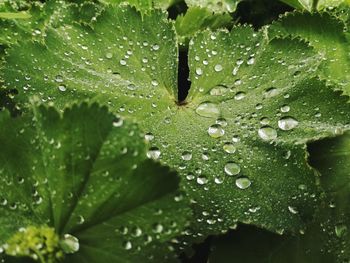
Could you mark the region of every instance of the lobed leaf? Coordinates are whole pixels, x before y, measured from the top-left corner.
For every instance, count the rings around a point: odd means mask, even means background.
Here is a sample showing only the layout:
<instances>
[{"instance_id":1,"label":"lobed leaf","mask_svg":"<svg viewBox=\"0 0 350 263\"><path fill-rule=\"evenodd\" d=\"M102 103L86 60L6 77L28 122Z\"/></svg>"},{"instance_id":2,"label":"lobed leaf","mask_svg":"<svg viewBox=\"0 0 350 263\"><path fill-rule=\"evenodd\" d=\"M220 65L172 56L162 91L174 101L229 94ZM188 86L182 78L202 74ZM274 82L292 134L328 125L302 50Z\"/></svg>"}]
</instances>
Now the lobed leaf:
<instances>
[{"instance_id":1,"label":"lobed leaf","mask_svg":"<svg viewBox=\"0 0 350 263\"><path fill-rule=\"evenodd\" d=\"M136 126L114 116L96 104L89 105L85 103L65 110L62 116L54 108L34 107L34 118L30 114L17 118L11 118L7 112L0 113L0 141L2 148L0 155L1 170L0 243L6 249L8 240L20 228L47 225L54 229L58 236L63 240L68 233L79 240L79 252L65 256L65 262L108 262L115 261L132 262L139 260L150 262L154 261L175 260L175 254L168 241L181 233L187 223L189 212L178 191L179 178L168 169L147 159L145 145Z\"/></svg>"},{"instance_id":2,"label":"lobed leaf","mask_svg":"<svg viewBox=\"0 0 350 263\"><path fill-rule=\"evenodd\" d=\"M17 89L19 101L25 104L29 96L36 95L45 103L54 104L60 107L84 99L105 103L114 112L138 122L149 143L148 156L176 169L182 176L182 188L193 202L194 219L187 235L202 236L223 231L235 226L238 221L257 225L278 232L303 230L312 217L319 198L320 189L315 171L307 164L306 142L339 134L349 129L350 109L347 98L316 78L318 66L323 57L305 43L297 39L283 38L268 39L264 31L254 32L251 28L243 26L235 27L232 31L200 32L190 42L189 60L190 76L192 83L188 98L182 102L177 101L177 51L176 35L172 24L161 11L152 11L143 15L128 6L108 6L96 19L91 27L70 23L61 27L48 29L44 45L37 42L25 42L8 50L2 75L7 89Z\"/></svg>"}]
</instances>

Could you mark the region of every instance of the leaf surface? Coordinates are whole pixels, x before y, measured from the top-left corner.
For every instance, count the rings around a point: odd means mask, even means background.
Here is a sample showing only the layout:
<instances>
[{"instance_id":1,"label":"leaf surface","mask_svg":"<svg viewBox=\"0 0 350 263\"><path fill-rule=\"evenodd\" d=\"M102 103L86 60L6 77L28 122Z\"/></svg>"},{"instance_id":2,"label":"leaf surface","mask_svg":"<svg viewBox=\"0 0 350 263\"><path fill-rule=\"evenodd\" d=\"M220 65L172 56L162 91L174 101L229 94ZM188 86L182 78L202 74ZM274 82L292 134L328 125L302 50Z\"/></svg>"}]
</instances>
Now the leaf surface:
<instances>
[{"instance_id":1,"label":"leaf surface","mask_svg":"<svg viewBox=\"0 0 350 263\"><path fill-rule=\"evenodd\" d=\"M110 6L97 17L96 22L90 27L73 24L47 30L45 45L38 43L23 43L18 47L8 50L3 76L7 88L18 89L18 100L25 103L28 97L36 95L45 103L53 103L59 107L84 99L107 104L113 112L138 122L150 144L148 156L176 169L182 176L182 188L192 200L195 215L191 233L199 236L226 230L238 221L255 224L277 232L298 231L312 218L320 190L314 170L306 163L306 142L336 135L347 129L350 118L350 107L347 103L348 98L335 91L323 82L313 77L322 57L304 42L287 38L269 40L263 31L255 32L249 27L235 27L232 31L204 32L198 34L190 42L189 60L191 88L186 101L177 103L177 48L174 28L161 11L153 11L143 16L132 8Z\"/></svg>"},{"instance_id":2,"label":"leaf surface","mask_svg":"<svg viewBox=\"0 0 350 263\"><path fill-rule=\"evenodd\" d=\"M62 116L53 108L34 107L34 118L29 115L13 119L7 112L0 113L0 141L3 149L0 155L1 170L0 243L4 244L20 227L47 225L53 228L60 237L69 234L78 238L80 247L78 252L66 257L65 262L102 262L121 261L125 262L163 260L174 261L175 255L168 240L180 234L186 225L189 210L179 196L178 187L179 179L174 173L147 158L145 145L136 126L110 114L105 107L101 108L96 104L82 104L65 110Z\"/></svg>"},{"instance_id":3,"label":"leaf surface","mask_svg":"<svg viewBox=\"0 0 350 263\"><path fill-rule=\"evenodd\" d=\"M271 37L278 35L298 37L306 40L320 53L325 54L324 62L320 73L321 77L340 86L346 95L350 95L350 48L350 35L346 32L344 23L339 19L328 13L305 13L295 12L286 15L272 25L269 29Z\"/></svg>"}]
</instances>

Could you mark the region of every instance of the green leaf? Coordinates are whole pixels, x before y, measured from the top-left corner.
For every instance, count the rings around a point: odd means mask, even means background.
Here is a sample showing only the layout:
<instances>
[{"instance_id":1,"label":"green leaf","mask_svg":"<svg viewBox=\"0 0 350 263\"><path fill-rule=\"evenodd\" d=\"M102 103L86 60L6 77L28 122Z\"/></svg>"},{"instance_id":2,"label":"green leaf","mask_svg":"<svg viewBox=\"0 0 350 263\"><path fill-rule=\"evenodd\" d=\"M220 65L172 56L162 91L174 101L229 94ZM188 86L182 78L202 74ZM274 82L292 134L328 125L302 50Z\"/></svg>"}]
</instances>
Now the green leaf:
<instances>
[{"instance_id":1,"label":"green leaf","mask_svg":"<svg viewBox=\"0 0 350 263\"><path fill-rule=\"evenodd\" d=\"M300 9L304 9L311 12L311 11L316 10L321 10L329 8L333 8L343 4L349 5L350 1L348 0L280 0L283 2L295 8Z\"/></svg>"},{"instance_id":2,"label":"green leaf","mask_svg":"<svg viewBox=\"0 0 350 263\"><path fill-rule=\"evenodd\" d=\"M181 15L176 18L175 25L177 34L180 38L180 42L184 42L188 39L192 37L196 32L204 29L209 28L213 30L224 27L228 25L232 22L232 17L228 14L216 14L212 12L205 8L197 7L194 6L188 9L185 15Z\"/></svg>"},{"instance_id":3,"label":"green leaf","mask_svg":"<svg viewBox=\"0 0 350 263\"><path fill-rule=\"evenodd\" d=\"M31 15L25 12L18 12L14 13L6 12L0 12L0 20L1 18L6 19L27 19L31 18Z\"/></svg>"},{"instance_id":4,"label":"green leaf","mask_svg":"<svg viewBox=\"0 0 350 263\"><path fill-rule=\"evenodd\" d=\"M186 4L190 7L197 7L206 8L211 11L215 13L224 13L228 12L231 13L235 11L237 6L237 4L242 0L199 0L201 1L195 0L185 0Z\"/></svg>"},{"instance_id":5,"label":"green leaf","mask_svg":"<svg viewBox=\"0 0 350 263\"><path fill-rule=\"evenodd\" d=\"M301 9L305 9L309 11L311 11L312 10L314 6L314 2L317 2L313 0L280 0L283 2L295 8Z\"/></svg>"},{"instance_id":6,"label":"green leaf","mask_svg":"<svg viewBox=\"0 0 350 263\"><path fill-rule=\"evenodd\" d=\"M301 13L295 12L282 17L279 21L274 23L269 29L270 36L287 36L299 37L308 41L317 51L325 56L323 65L319 73L321 77L332 83L336 83L343 90L346 95L350 95L350 35L344 29L345 26L343 22L335 17L327 13Z\"/></svg>"},{"instance_id":7,"label":"green leaf","mask_svg":"<svg viewBox=\"0 0 350 263\"><path fill-rule=\"evenodd\" d=\"M0 141L2 148L0 155L1 170L0 199L0 244L4 244L19 228L48 225L53 228L59 237L65 241L67 233L77 238L80 247L77 253L66 256L66 262L111 262L120 261L127 262L161 260L172 260L175 256L168 241L178 235L186 225L189 212L177 191L179 180L177 176L166 168L149 160L146 156L146 147L135 124L125 123L121 118L108 113L106 107L102 108L95 104L89 105L85 103L65 110L62 116L54 108L34 107L34 118L30 114L17 118L11 118L7 112L0 113Z\"/></svg>"},{"instance_id":8,"label":"green leaf","mask_svg":"<svg viewBox=\"0 0 350 263\"><path fill-rule=\"evenodd\" d=\"M321 263L336 262L345 262L349 259L350 233L350 208L349 204L350 192L349 188L350 180L349 172L350 150L350 135L348 132L346 135L314 143L310 147L310 154L311 164L321 172L320 182L325 192L324 200L320 205L314 221L302 235L294 236L280 236L253 228L244 226L239 227L237 231L233 231L229 234L224 236L215 237L212 243L212 252L209 260L213 263L226 263L228 258L234 258L243 263L267 262L272 263L279 263L282 257L286 263L305 262L317 262Z\"/></svg>"},{"instance_id":9,"label":"green leaf","mask_svg":"<svg viewBox=\"0 0 350 263\"><path fill-rule=\"evenodd\" d=\"M99 11L99 5L87 2L80 4L69 3L68 1L64 1L48 0L44 4L38 1L28 2L26 0L26 15L32 19L17 19L21 17L13 17L14 19L2 19L0 14L0 45L10 45L15 43L19 40L27 39L27 40L31 39L35 40L42 41L45 36L45 31L48 26L56 27L62 24L66 24L72 22L73 16L76 22L87 24L93 20L95 15L97 16ZM16 9L12 11L17 11ZM0 9L1 11L1 4Z\"/></svg>"},{"instance_id":10,"label":"green leaf","mask_svg":"<svg viewBox=\"0 0 350 263\"><path fill-rule=\"evenodd\" d=\"M188 98L183 102L177 102L177 44L173 25L161 11L153 11L143 16L132 8L108 6L95 21L93 28L73 24L48 30L45 44L27 42L8 50L3 72L6 87L18 90L18 100L24 104L29 96L36 95L44 102L60 107L84 99L107 104L113 112L138 122L147 139L151 144L148 152L149 156L176 169L182 176L182 188L192 200L195 214L191 233L200 236L213 232L224 231L233 226L239 221L258 225L276 231L300 231L311 218L318 199L319 189L314 171L306 162L306 143L311 141L341 133L349 128L350 110L347 98L326 85L323 81L313 78L322 57L304 42L287 38L269 41L263 31L255 32L249 27L236 27L230 32L224 31L199 33L190 43L189 58L190 76L192 83Z\"/></svg>"}]
</instances>

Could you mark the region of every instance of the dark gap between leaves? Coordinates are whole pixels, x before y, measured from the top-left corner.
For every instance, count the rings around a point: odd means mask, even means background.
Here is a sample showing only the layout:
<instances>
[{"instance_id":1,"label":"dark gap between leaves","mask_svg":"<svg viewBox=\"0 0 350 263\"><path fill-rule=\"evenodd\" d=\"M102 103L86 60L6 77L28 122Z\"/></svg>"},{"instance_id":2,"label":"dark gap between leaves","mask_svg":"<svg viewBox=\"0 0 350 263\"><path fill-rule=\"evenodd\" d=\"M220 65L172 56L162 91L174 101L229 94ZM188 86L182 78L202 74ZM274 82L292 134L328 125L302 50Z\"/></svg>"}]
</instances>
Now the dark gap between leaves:
<instances>
[{"instance_id":1,"label":"dark gap between leaves","mask_svg":"<svg viewBox=\"0 0 350 263\"><path fill-rule=\"evenodd\" d=\"M188 51L187 49L185 50L180 50L179 53L178 77L178 105L182 105L186 104L186 98L191 85L191 81L189 79L189 71L190 73L188 62Z\"/></svg>"}]
</instances>

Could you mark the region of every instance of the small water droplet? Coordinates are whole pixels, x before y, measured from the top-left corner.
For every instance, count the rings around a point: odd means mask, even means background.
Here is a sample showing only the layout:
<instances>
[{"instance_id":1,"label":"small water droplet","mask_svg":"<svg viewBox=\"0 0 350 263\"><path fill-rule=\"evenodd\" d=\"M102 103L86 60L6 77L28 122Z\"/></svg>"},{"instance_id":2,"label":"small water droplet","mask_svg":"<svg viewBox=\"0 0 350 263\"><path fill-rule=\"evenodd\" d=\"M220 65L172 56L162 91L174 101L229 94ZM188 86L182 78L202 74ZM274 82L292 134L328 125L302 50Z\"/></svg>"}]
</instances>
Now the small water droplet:
<instances>
[{"instance_id":1,"label":"small water droplet","mask_svg":"<svg viewBox=\"0 0 350 263\"><path fill-rule=\"evenodd\" d=\"M233 144L233 143L228 142L224 144L223 147L224 151L227 153L231 154L235 153L236 149L236 148Z\"/></svg>"},{"instance_id":2,"label":"small water droplet","mask_svg":"<svg viewBox=\"0 0 350 263\"><path fill-rule=\"evenodd\" d=\"M66 86L62 84L58 86L58 89L62 92L66 91Z\"/></svg>"},{"instance_id":3,"label":"small water droplet","mask_svg":"<svg viewBox=\"0 0 350 263\"><path fill-rule=\"evenodd\" d=\"M182 159L186 161L188 161L192 159L192 153L188 151L184 151L181 156Z\"/></svg>"},{"instance_id":4,"label":"small water droplet","mask_svg":"<svg viewBox=\"0 0 350 263\"><path fill-rule=\"evenodd\" d=\"M61 75L56 75L55 80L57 83L62 83L63 81L63 76Z\"/></svg>"},{"instance_id":5,"label":"small water droplet","mask_svg":"<svg viewBox=\"0 0 350 263\"><path fill-rule=\"evenodd\" d=\"M129 241L125 241L123 244L123 248L126 250L130 250L132 247L132 243Z\"/></svg>"},{"instance_id":6,"label":"small water droplet","mask_svg":"<svg viewBox=\"0 0 350 263\"><path fill-rule=\"evenodd\" d=\"M201 116L204 117L213 118L217 118L220 114L220 110L216 104L209 102L203 102L205 103L201 103L196 109L196 113Z\"/></svg>"},{"instance_id":7,"label":"small water droplet","mask_svg":"<svg viewBox=\"0 0 350 263\"><path fill-rule=\"evenodd\" d=\"M227 93L229 89L225 86L219 85L217 86L216 86L210 90L210 95L215 96L221 96Z\"/></svg>"},{"instance_id":8,"label":"small water droplet","mask_svg":"<svg viewBox=\"0 0 350 263\"><path fill-rule=\"evenodd\" d=\"M111 59L113 56L113 54L109 52L107 52L105 56L107 59Z\"/></svg>"},{"instance_id":9,"label":"small water droplet","mask_svg":"<svg viewBox=\"0 0 350 263\"><path fill-rule=\"evenodd\" d=\"M258 130L258 134L261 139L265 141L269 141L273 140L277 138L277 131L271 127L269 126L264 126Z\"/></svg>"},{"instance_id":10,"label":"small water droplet","mask_svg":"<svg viewBox=\"0 0 350 263\"><path fill-rule=\"evenodd\" d=\"M238 188L242 189L246 189L250 187L251 183L252 182L248 179L250 178L244 177L240 177L236 179L235 183Z\"/></svg>"},{"instance_id":11,"label":"small water droplet","mask_svg":"<svg viewBox=\"0 0 350 263\"><path fill-rule=\"evenodd\" d=\"M202 176L198 177L197 178L197 183L201 185L207 184L208 183L208 179L206 177Z\"/></svg>"},{"instance_id":12,"label":"small water droplet","mask_svg":"<svg viewBox=\"0 0 350 263\"><path fill-rule=\"evenodd\" d=\"M218 64L216 66L215 64L214 70L217 72L219 72L223 70L223 69L222 65Z\"/></svg>"},{"instance_id":13,"label":"small water droplet","mask_svg":"<svg viewBox=\"0 0 350 263\"><path fill-rule=\"evenodd\" d=\"M282 117L278 122L278 126L280 129L285 131L294 129L299 123L297 120L291 117Z\"/></svg>"},{"instance_id":14,"label":"small water droplet","mask_svg":"<svg viewBox=\"0 0 350 263\"><path fill-rule=\"evenodd\" d=\"M290 206L288 206L289 213L290 212L293 214L298 214L298 210L294 207Z\"/></svg>"},{"instance_id":15,"label":"small water droplet","mask_svg":"<svg viewBox=\"0 0 350 263\"><path fill-rule=\"evenodd\" d=\"M236 95L234 97L235 100L243 100L241 99L245 98L246 94L243 92L240 92L236 93Z\"/></svg>"},{"instance_id":16,"label":"small water droplet","mask_svg":"<svg viewBox=\"0 0 350 263\"><path fill-rule=\"evenodd\" d=\"M123 124L123 119L120 117L115 117L115 119L114 119L112 124L113 124L114 127L121 127Z\"/></svg>"},{"instance_id":17,"label":"small water droplet","mask_svg":"<svg viewBox=\"0 0 350 263\"><path fill-rule=\"evenodd\" d=\"M213 124L215 125L211 125L208 129L208 134L213 138L217 138L222 137L225 133L224 129L219 125L217 124Z\"/></svg>"},{"instance_id":18,"label":"small water droplet","mask_svg":"<svg viewBox=\"0 0 350 263\"><path fill-rule=\"evenodd\" d=\"M198 76L201 76L203 74L203 70L200 68L196 68L196 70L195 71Z\"/></svg>"},{"instance_id":19,"label":"small water droplet","mask_svg":"<svg viewBox=\"0 0 350 263\"><path fill-rule=\"evenodd\" d=\"M270 88L266 90L265 89L264 97L266 98L270 98L275 96L279 94L279 92L277 88L272 87Z\"/></svg>"},{"instance_id":20,"label":"small water droplet","mask_svg":"<svg viewBox=\"0 0 350 263\"><path fill-rule=\"evenodd\" d=\"M160 152L159 148L155 147L152 147L148 150L147 155L148 158L156 160L159 159L159 158L161 154L161 150Z\"/></svg>"},{"instance_id":21,"label":"small water droplet","mask_svg":"<svg viewBox=\"0 0 350 263\"><path fill-rule=\"evenodd\" d=\"M239 165L233 162L229 162L225 165L224 169L225 173L230 176L234 175L238 175L240 173L240 169L241 170Z\"/></svg>"},{"instance_id":22,"label":"small water droplet","mask_svg":"<svg viewBox=\"0 0 350 263\"><path fill-rule=\"evenodd\" d=\"M60 242L60 244L64 253L69 254L71 254L77 252L79 249L79 241L75 236L68 234L64 234L63 238Z\"/></svg>"},{"instance_id":23,"label":"small water droplet","mask_svg":"<svg viewBox=\"0 0 350 263\"><path fill-rule=\"evenodd\" d=\"M153 134L149 132L150 133L146 133L144 137L147 142L148 140L148 142L153 140L154 139L154 135Z\"/></svg>"}]
</instances>

